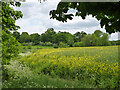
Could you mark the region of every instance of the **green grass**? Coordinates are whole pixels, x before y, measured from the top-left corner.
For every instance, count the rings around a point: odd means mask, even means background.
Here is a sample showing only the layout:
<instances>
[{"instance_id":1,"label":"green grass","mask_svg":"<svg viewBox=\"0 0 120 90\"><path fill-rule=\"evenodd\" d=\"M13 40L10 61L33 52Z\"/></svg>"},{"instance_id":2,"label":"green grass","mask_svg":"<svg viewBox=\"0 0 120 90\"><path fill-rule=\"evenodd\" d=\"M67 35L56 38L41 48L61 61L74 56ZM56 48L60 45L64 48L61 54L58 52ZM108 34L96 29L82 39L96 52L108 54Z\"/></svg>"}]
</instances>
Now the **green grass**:
<instances>
[{"instance_id":1,"label":"green grass","mask_svg":"<svg viewBox=\"0 0 120 90\"><path fill-rule=\"evenodd\" d=\"M42 73L38 74L30 71L31 70L20 62L16 61L11 61L11 63L10 61L11 65L7 65L6 68L7 70L8 68L8 72L10 76L9 80L3 82L2 84L2 88L84 88L82 87L86 88L84 87L88 88L88 87L90 88L95 87L93 84L86 81L87 82L80 81L76 79L72 80L72 79L67 80L59 78L60 77L54 76L45 75Z\"/></svg>"},{"instance_id":2,"label":"green grass","mask_svg":"<svg viewBox=\"0 0 120 90\"><path fill-rule=\"evenodd\" d=\"M19 61L27 65L33 73L29 78L29 79L25 77L14 79L13 78L8 81L3 83L3 87L9 87L13 88L18 87L18 88L22 87L31 88L56 88L72 88L70 87L77 88L116 88L120 87L118 83L119 82L118 71L118 46L113 46L93 47L79 47L63 48L59 48L55 49L52 47L44 47L41 49L40 47L42 46L34 46L30 48L35 50L34 53L19 59ZM20 68L20 71L18 68L17 72L22 72ZM13 71L9 71L13 73L15 72ZM15 65L16 67L17 69L17 65ZM16 73L13 75L17 75Z\"/></svg>"},{"instance_id":3,"label":"green grass","mask_svg":"<svg viewBox=\"0 0 120 90\"><path fill-rule=\"evenodd\" d=\"M32 49L44 49L53 48L53 46L45 46L35 45L37 46L32 46Z\"/></svg>"},{"instance_id":4,"label":"green grass","mask_svg":"<svg viewBox=\"0 0 120 90\"><path fill-rule=\"evenodd\" d=\"M3 84L3 88L94 88L95 86L90 83L86 81L86 82L75 80L66 80L58 78L59 77L54 78L50 77L51 76L40 74L42 75L35 75L29 78L24 77L20 79L12 79L8 81L5 81Z\"/></svg>"},{"instance_id":5,"label":"green grass","mask_svg":"<svg viewBox=\"0 0 120 90\"><path fill-rule=\"evenodd\" d=\"M35 52L37 50L42 49L46 49L53 48L53 46L42 46L38 45L34 46L30 45L28 46L21 46L21 50L20 53Z\"/></svg>"}]
</instances>

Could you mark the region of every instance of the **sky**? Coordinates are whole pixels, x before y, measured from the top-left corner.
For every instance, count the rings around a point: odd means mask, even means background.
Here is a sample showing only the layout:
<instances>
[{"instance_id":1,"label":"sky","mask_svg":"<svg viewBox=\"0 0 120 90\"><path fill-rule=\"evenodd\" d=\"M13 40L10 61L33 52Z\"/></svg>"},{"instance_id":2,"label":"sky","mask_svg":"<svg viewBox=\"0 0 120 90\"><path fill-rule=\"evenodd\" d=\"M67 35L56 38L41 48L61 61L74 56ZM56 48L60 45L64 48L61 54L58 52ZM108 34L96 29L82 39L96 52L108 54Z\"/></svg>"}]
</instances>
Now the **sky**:
<instances>
[{"instance_id":1,"label":"sky","mask_svg":"<svg viewBox=\"0 0 120 90\"><path fill-rule=\"evenodd\" d=\"M100 30L105 33L106 32L105 29L100 27L100 23L97 19L92 17L93 16L87 16L86 19L83 20L81 17L74 17L73 20L68 20L67 23L60 22L55 19L50 19L50 15L49 14L50 10L55 10L60 0L48 0L44 2L40 3L40 2L37 1L39 0L26 0L26 2L22 2L21 5L21 7L16 7L13 9L20 11L22 11L23 14L23 18L20 19L16 21L16 25L18 25L22 28L18 30L20 33L24 32L28 32L30 34L37 33L41 34L45 32L48 28L55 28L53 29L57 32L60 31L64 31L69 32L73 34L76 32L80 32L83 31L87 33L87 34L91 34L94 33L95 30ZM118 33L115 33L110 35L110 39L108 40L118 40ZM70 11L69 9L69 13L73 13L76 11L71 9Z\"/></svg>"}]
</instances>

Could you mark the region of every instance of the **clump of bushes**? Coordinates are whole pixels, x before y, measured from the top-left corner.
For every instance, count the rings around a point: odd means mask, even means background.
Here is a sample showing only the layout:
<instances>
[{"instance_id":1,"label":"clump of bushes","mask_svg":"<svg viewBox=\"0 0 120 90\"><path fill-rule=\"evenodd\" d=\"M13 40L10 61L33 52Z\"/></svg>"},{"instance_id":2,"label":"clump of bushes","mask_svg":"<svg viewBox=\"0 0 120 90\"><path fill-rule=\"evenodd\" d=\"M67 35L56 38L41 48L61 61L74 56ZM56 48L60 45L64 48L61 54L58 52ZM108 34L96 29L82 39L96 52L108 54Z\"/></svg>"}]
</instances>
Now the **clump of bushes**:
<instances>
[{"instance_id":1,"label":"clump of bushes","mask_svg":"<svg viewBox=\"0 0 120 90\"><path fill-rule=\"evenodd\" d=\"M59 47L66 47L67 45L65 43L61 42L59 43Z\"/></svg>"},{"instance_id":2,"label":"clump of bushes","mask_svg":"<svg viewBox=\"0 0 120 90\"><path fill-rule=\"evenodd\" d=\"M32 47L30 45L26 48L31 49L32 49Z\"/></svg>"},{"instance_id":3,"label":"clump of bushes","mask_svg":"<svg viewBox=\"0 0 120 90\"><path fill-rule=\"evenodd\" d=\"M56 44L53 45L54 48L58 48L58 45Z\"/></svg>"},{"instance_id":4,"label":"clump of bushes","mask_svg":"<svg viewBox=\"0 0 120 90\"><path fill-rule=\"evenodd\" d=\"M28 48L24 47L22 48L25 50Z\"/></svg>"},{"instance_id":5,"label":"clump of bushes","mask_svg":"<svg viewBox=\"0 0 120 90\"><path fill-rule=\"evenodd\" d=\"M43 46L52 46L54 45L50 42L40 42L40 45Z\"/></svg>"},{"instance_id":6,"label":"clump of bushes","mask_svg":"<svg viewBox=\"0 0 120 90\"><path fill-rule=\"evenodd\" d=\"M23 46L28 46L30 44L26 43L22 43Z\"/></svg>"},{"instance_id":7,"label":"clump of bushes","mask_svg":"<svg viewBox=\"0 0 120 90\"><path fill-rule=\"evenodd\" d=\"M52 46L54 45L50 42L45 42L45 46Z\"/></svg>"},{"instance_id":8,"label":"clump of bushes","mask_svg":"<svg viewBox=\"0 0 120 90\"><path fill-rule=\"evenodd\" d=\"M76 42L72 45L75 47L81 47L85 46L83 42Z\"/></svg>"},{"instance_id":9,"label":"clump of bushes","mask_svg":"<svg viewBox=\"0 0 120 90\"><path fill-rule=\"evenodd\" d=\"M4 65L4 67L8 74L8 79L13 79L11 80L19 79L24 77L28 78L32 76L32 71L30 71L30 69L24 64L23 63L16 60L11 60L9 65Z\"/></svg>"}]
</instances>

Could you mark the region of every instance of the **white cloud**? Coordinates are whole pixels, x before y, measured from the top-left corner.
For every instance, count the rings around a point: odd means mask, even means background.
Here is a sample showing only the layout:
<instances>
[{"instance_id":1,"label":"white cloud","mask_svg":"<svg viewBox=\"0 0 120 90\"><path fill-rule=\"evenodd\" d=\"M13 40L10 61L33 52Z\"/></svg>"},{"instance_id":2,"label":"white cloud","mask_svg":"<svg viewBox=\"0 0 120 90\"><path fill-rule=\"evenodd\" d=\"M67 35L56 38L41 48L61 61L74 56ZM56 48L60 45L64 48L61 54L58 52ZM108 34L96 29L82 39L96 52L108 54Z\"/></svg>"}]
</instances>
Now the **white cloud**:
<instances>
[{"instance_id":1,"label":"white cloud","mask_svg":"<svg viewBox=\"0 0 120 90\"><path fill-rule=\"evenodd\" d=\"M60 0L55 1L55 0L54 1L56 2L51 2L47 0L46 2L39 3L38 0L30 0L26 2L23 2L20 8L16 8L14 9L22 11L23 15L24 15L22 19L18 20L17 20L16 24L20 26L21 28L22 29L18 30L20 33L23 32L28 32L30 34L34 33L38 33L40 34L44 32L49 28L54 28L56 32L61 31L65 31L69 32L73 34L76 32L85 31L86 33L90 33L90 34L94 32L96 30L100 30L104 32L105 32L105 29L100 27L99 21L91 16L87 16L85 20L84 20L80 17L74 17L73 20L68 20L68 22L67 23L63 23L58 21L54 19L50 19L49 13L51 9L52 10L56 9L57 5L58 4ZM69 11L74 13L74 11L73 10Z\"/></svg>"},{"instance_id":2,"label":"white cloud","mask_svg":"<svg viewBox=\"0 0 120 90\"><path fill-rule=\"evenodd\" d=\"M120 40L119 36L120 34L120 33L116 32L117 33L114 33L108 36L110 37L109 40Z\"/></svg>"}]
</instances>

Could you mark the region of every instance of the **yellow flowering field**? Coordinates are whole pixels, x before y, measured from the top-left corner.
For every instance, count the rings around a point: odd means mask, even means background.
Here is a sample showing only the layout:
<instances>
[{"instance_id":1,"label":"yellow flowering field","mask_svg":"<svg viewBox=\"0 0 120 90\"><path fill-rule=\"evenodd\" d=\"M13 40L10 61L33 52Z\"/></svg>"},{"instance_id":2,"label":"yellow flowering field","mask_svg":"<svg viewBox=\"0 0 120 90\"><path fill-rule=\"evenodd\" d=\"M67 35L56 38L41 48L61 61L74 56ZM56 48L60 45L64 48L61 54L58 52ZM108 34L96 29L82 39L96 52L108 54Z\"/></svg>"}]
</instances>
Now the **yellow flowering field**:
<instances>
[{"instance_id":1,"label":"yellow flowering field","mask_svg":"<svg viewBox=\"0 0 120 90\"><path fill-rule=\"evenodd\" d=\"M119 83L118 85L119 79L119 70L118 53L118 46L104 46L102 47L75 47L67 48L49 49L41 49L30 55L24 57L20 59L20 61L25 63L26 64L34 71L39 74L42 73L56 77L57 76L61 78L68 79L74 79L83 80L88 80L88 82L95 84L95 85L103 88L106 87L119 87Z\"/></svg>"}]
</instances>

